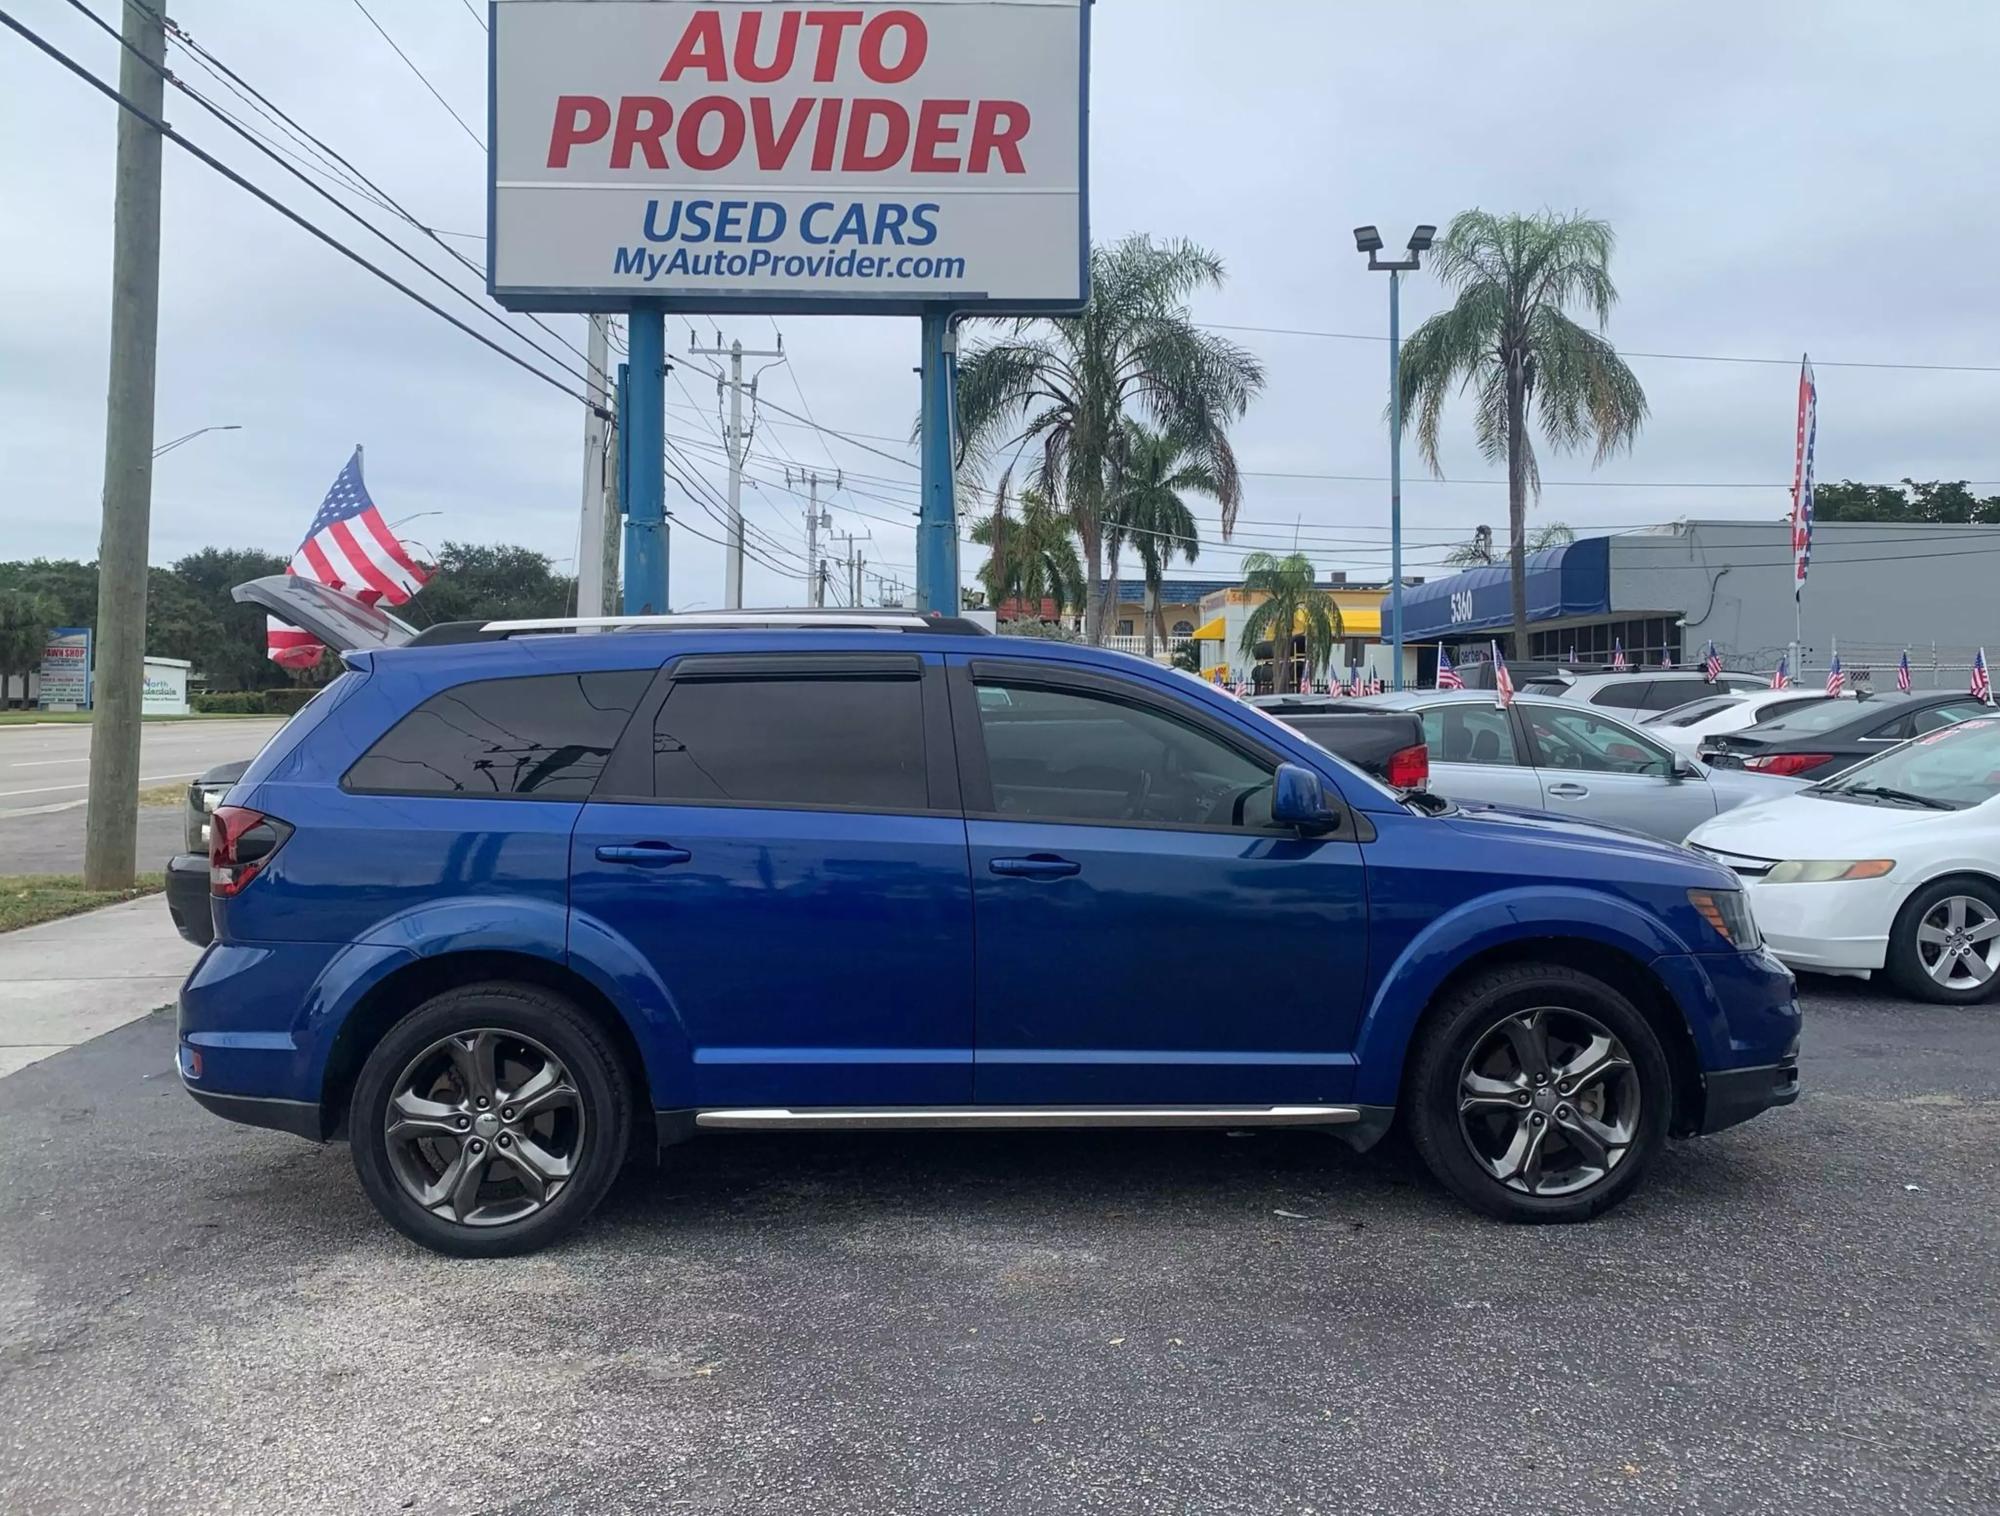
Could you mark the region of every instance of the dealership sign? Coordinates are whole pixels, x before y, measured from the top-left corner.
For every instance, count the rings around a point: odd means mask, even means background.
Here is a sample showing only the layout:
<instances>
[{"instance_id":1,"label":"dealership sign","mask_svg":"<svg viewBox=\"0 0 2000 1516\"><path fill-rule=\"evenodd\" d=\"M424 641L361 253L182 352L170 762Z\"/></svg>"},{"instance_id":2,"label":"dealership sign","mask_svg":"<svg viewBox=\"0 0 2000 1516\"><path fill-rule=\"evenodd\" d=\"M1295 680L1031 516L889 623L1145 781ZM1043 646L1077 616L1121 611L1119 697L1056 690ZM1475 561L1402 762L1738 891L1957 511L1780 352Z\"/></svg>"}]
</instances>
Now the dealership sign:
<instances>
[{"instance_id":1,"label":"dealership sign","mask_svg":"<svg viewBox=\"0 0 2000 1516\"><path fill-rule=\"evenodd\" d=\"M651 301L671 309L913 313L928 305L1029 312L1079 307L1086 294L1087 3L1082 0L943 0L838 6L655 0L496 0L491 8L488 284L512 309L616 310Z\"/></svg>"},{"instance_id":2,"label":"dealership sign","mask_svg":"<svg viewBox=\"0 0 2000 1516\"><path fill-rule=\"evenodd\" d=\"M43 651L39 674L38 703L43 710L71 711L89 708L91 695L92 633L89 627L60 627L49 630Z\"/></svg>"}]
</instances>

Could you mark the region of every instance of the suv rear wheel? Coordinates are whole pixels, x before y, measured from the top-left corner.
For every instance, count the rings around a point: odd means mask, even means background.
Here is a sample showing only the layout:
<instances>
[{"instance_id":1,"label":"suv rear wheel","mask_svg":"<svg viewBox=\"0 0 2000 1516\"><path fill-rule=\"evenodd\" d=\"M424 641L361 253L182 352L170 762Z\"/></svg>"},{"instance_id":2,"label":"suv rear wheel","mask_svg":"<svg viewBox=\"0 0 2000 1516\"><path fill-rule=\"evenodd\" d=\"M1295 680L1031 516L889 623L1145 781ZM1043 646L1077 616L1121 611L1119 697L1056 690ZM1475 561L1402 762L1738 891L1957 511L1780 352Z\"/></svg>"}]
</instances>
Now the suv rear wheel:
<instances>
[{"instance_id":1,"label":"suv rear wheel","mask_svg":"<svg viewBox=\"0 0 2000 1516\"><path fill-rule=\"evenodd\" d=\"M439 1252L460 1256L503 1256L532 1251L569 1233L596 1208L621 1166L629 1140L630 1102L624 1068L599 1031L572 1003L537 987L495 981L463 987L433 997L393 1027L370 1054L354 1087L349 1126L354 1161L363 1186L385 1218L412 1240Z\"/></svg>"},{"instance_id":2,"label":"suv rear wheel","mask_svg":"<svg viewBox=\"0 0 2000 1516\"><path fill-rule=\"evenodd\" d=\"M1473 1207L1502 1219L1525 1222L1576 1222L1599 1215L1633 1190L1665 1139L1672 1100L1671 1072L1665 1052L1646 1018L1611 985L1557 964L1521 964L1479 974L1433 1008L1413 1051L1406 1091L1411 1141L1438 1180Z\"/></svg>"}]
</instances>

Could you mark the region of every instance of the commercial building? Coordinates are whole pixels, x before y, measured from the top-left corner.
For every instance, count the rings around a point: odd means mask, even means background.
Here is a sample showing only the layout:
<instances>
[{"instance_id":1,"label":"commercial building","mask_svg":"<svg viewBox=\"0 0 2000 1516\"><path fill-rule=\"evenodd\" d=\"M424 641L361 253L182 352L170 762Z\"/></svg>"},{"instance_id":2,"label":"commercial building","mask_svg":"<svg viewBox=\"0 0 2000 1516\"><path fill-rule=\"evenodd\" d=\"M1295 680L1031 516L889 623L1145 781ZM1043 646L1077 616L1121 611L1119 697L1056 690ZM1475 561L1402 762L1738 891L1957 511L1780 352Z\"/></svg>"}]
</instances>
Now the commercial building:
<instances>
[{"instance_id":1,"label":"commercial building","mask_svg":"<svg viewBox=\"0 0 2000 1516\"><path fill-rule=\"evenodd\" d=\"M1616 643L1634 664L1684 663L1701 657L1712 639L1728 667L1768 672L1794 639L1793 563L1789 523L1692 520L1615 535L1590 537L1528 555L1526 572L1530 659L1607 662ZM2000 648L2000 526L1828 522L1817 525L1802 606L1802 668L1823 670L1836 646L1847 670L1891 669L1907 649L1919 686L1957 684L1977 647ZM1429 679L1440 640L1460 659L1482 655L1489 641L1512 630L1510 572L1504 561L1404 589L1405 642L1418 645L1418 678Z\"/></svg>"},{"instance_id":2,"label":"commercial building","mask_svg":"<svg viewBox=\"0 0 2000 1516\"><path fill-rule=\"evenodd\" d=\"M1200 600L1200 622L1193 634L1200 647L1200 667L1205 677L1231 682L1250 679L1256 661L1241 647L1244 628L1257 607L1268 597L1263 592L1246 590L1240 583L1221 583ZM1357 668L1362 674L1389 677L1389 649L1381 643L1386 606L1383 583L1350 583L1338 572L1317 587L1328 592L1341 612L1341 636L1331 661L1340 674ZM1303 631L1303 622L1298 622L1294 631Z\"/></svg>"}]
</instances>

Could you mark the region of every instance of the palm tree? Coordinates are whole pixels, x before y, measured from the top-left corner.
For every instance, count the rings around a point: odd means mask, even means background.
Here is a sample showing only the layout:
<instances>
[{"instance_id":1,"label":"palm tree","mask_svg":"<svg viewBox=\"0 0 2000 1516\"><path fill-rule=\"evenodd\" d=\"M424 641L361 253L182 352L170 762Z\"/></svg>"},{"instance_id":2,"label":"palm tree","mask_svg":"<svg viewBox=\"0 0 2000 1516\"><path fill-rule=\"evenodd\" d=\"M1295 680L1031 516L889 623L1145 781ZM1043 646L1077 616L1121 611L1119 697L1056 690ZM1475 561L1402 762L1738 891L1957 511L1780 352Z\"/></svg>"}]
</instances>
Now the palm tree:
<instances>
[{"instance_id":1,"label":"palm tree","mask_svg":"<svg viewBox=\"0 0 2000 1516\"><path fill-rule=\"evenodd\" d=\"M970 533L975 543L992 549L979 573L990 603L996 610L1010 598L1036 608L1045 600L1053 600L1059 611L1082 605L1084 596L1082 569L1069 525L1038 490L1026 489L1020 495L1021 514L1018 519L1006 514L1011 477L1004 474L994 493L994 512L973 522Z\"/></svg>"},{"instance_id":2,"label":"palm tree","mask_svg":"<svg viewBox=\"0 0 2000 1516\"><path fill-rule=\"evenodd\" d=\"M1443 561L1445 565L1461 567L1493 564L1498 561L1491 528L1481 524L1471 540L1451 547ZM1564 523L1552 522L1527 532L1526 551L1530 553L1572 542L1575 538L1574 530Z\"/></svg>"},{"instance_id":3,"label":"palm tree","mask_svg":"<svg viewBox=\"0 0 2000 1516\"><path fill-rule=\"evenodd\" d=\"M1433 269L1458 294L1453 307L1423 322L1402 349L1400 389L1404 415L1415 414L1419 449L1434 473L1443 476L1438 451L1440 416L1448 395L1466 388L1476 392L1475 432L1484 457L1507 460L1514 654L1522 657L1526 647L1525 514L1529 493L1540 494L1539 470L1529 433L1532 410L1549 445L1559 451L1590 444L1596 464L1633 441L1648 412L1641 385L1606 339L1565 315L1565 305L1579 302L1602 330L1618 295L1607 271L1614 238L1608 223L1575 215L1500 216L1474 209L1457 216L1433 253Z\"/></svg>"},{"instance_id":4,"label":"palm tree","mask_svg":"<svg viewBox=\"0 0 2000 1516\"><path fill-rule=\"evenodd\" d=\"M1178 553L1191 565L1198 559L1199 537L1196 521L1182 496L1188 490L1218 497L1221 487L1210 465L1190 455L1186 442L1172 434L1157 432L1136 421L1129 421L1119 492L1108 533L1114 565L1119 545L1128 538L1141 561L1145 588L1145 656L1153 657L1156 637L1165 642L1166 635L1159 591L1165 570Z\"/></svg>"},{"instance_id":5,"label":"palm tree","mask_svg":"<svg viewBox=\"0 0 2000 1516\"><path fill-rule=\"evenodd\" d=\"M1104 630L1104 572L1108 535L1129 446L1126 418L1135 413L1184 440L1187 457L1213 475L1225 541L1231 536L1241 497L1238 467L1225 431L1263 386L1264 370L1253 354L1194 325L1186 303L1194 293L1223 283L1224 266L1217 256L1185 240L1157 244L1145 235L1091 250L1089 306L1074 317L1011 319L1003 337L969 350L958 365L958 409L963 452L975 465L1005 450L1035 442L1040 450L1031 477L1042 494L1068 517L1081 541L1087 573L1086 626L1088 641L1101 644Z\"/></svg>"},{"instance_id":6,"label":"palm tree","mask_svg":"<svg viewBox=\"0 0 2000 1516\"><path fill-rule=\"evenodd\" d=\"M1345 633L1340 610L1331 593L1316 586L1312 564L1304 555L1295 553L1281 559L1265 551L1245 555L1241 565L1244 591L1266 594L1246 621L1238 649L1254 661L1256 643L1269 639L1272 644L1272 694L1289 692L1292 641L1301 620L1306 640L1305 661L1308 674L1328 666L1335 643Z\"/></svg>"}]
</instances>

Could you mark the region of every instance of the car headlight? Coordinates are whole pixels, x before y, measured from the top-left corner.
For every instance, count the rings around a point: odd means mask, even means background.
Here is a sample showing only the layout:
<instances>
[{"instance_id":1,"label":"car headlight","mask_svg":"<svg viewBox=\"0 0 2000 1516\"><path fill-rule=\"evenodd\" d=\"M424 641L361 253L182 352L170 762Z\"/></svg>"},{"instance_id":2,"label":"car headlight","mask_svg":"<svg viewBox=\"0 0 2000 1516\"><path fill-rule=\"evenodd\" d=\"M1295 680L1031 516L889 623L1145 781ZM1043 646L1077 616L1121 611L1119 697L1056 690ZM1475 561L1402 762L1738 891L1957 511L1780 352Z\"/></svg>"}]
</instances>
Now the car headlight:
<instances>
[{"instance_id":1,"label":"car headlight","mask_svg":"<svg viewBox=\"0 0 2000 1516\"><path fill-rule=\"evenodd\" d=\"M1739 951L1752 952L1761 945L1761 937L1743 891L1732 889L1697 889L1688 890L1689 901L1712 929Z\"/></svg>"},{"instance_id":2,"label":"car headlight","mask_svg":"<svg viewBox=\"0 0 2000 1516\"><path fill-rule=\"evenodd\" d=\"M1894 859L1866 859L1862 860L1787 860L1775 864L1763 877L1764 883L1775 884L1798 882L1812 883L1881 878L1890 873L1895 866Z\"/></svg>"}]
</instances>

